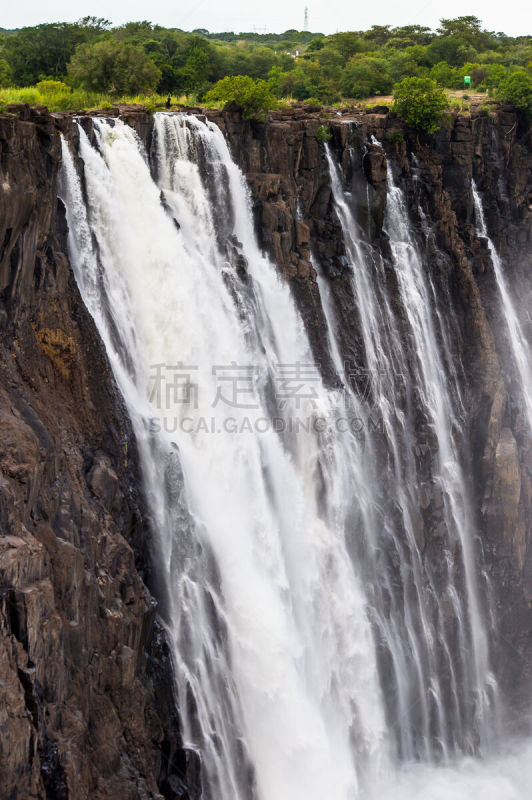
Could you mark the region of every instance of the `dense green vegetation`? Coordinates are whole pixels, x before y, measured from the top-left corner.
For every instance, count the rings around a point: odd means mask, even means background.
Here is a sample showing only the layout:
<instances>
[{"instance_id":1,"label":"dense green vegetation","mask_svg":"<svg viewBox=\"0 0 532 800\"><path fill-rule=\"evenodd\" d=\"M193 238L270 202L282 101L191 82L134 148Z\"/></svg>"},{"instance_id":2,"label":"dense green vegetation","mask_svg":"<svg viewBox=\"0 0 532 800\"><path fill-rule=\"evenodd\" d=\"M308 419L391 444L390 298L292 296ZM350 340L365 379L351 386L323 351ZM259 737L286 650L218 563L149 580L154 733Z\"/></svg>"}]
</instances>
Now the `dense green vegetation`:
<instances>
[{"instance_id":1,"label":"dense green vegetation","mask_svg":"<svg viewBox=\"0 0 532 800\"><path fill-rule=\"evenodd\" d=\"M261 79L255 80L249 76L227 76L216 83L214 87L205 94L205 103L225 107L234 104L242 108L244 112L244 118L248 119L253 118L264 119L269 109L275 108L277 102L267 82Z\"/></svg>"},{"instance_id":2,"label":"dense green vegetation","mask_svg":"<svg viewBox=\"0 0 532 800\"><path fill-rule=\"evenodd\" d=\"M500 95L502 99L511 103L519 110L530 116L532 115L532 75L524 72L514 72L504 78L501 84L500 91Z\"/></svg>"},{"instance_id":3,"label":"dense green vegetation","mask_svg":"<svg viewBox=\"0 0 532 800\"><path fill-rule=\"evenodd\" d=\"M269 96L328 103L392 94L393 87L408 78L427 79L448 90L464 89L464 76L471 76L470 90L508 99L526 112L532 108L532 40L530 36L510 37L500 32L486 31L476 17L468 16L442 20L436 32L420 25L374 26L366 31L354 31L329 35L289 30L282 34L234 33L212 33L202 29L188 33L175 29L166 29L146 21L128 23L114 29L106 19L87 17L75 23L44 24L15 31L0 30L0 87L35 87L43 79L62 82L60 107L72 92L71 107L80 106L79 100L102 92L115 99L126 94L188 95L189 102L234 103L234 83L222 79L239 77L241 90L263 98L246 102L250 109L257 103L259 117L273 102ZM254 80L256 84L243 86L242 75ZM9 96L0 88L0 104Z\"/></svg>"},{"instance_id":4,"label":"dense green vegetation","mask_svg":"<svg viewBox=\"0 0 532 800\"><path fill-rule=\"evenodd\" d=\"M92 43L83 43L77 47L67 67L67 78L74 87L82 87L89 90L120 94L125 93L133 93L153 90L161 80L161 71L155 64L142 47L114 39L105 39Z\"/></svg>"},{"instance_id":5,"label":"dense green vegetation","mask_svg":"<svg viewBox=\"0 0 532 800\"><path fill-rule=\"evenodd\" d=\"M442 113L449 105L447 97L443 89L437 87L437 83L429 78L412 77L404 79L394 87L394 103L393 108L405 121L411 127L429 133L433 133L440 127Z\"/></svg>"}]
</instances>

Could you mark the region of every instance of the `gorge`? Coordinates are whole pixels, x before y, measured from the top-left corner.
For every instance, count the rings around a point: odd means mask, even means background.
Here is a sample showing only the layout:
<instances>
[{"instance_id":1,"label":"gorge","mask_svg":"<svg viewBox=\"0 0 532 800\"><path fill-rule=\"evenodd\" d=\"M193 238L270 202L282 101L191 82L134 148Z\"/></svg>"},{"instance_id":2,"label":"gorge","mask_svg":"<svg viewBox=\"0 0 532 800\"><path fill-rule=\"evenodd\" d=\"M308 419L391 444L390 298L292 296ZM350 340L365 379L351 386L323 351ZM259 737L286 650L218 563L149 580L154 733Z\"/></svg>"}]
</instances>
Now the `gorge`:
<instances>
[{"instance_id":1,"label":"gorge","mask_svg":"<svg viewBox=\"0 0 532 800\"><path fill-rule=\"evenodd\" d=\"M531 680L531 420L529 280L531 225L530 132L508 107L451 115L434 137L413 133L385 107L366 113L329 114L301 104L256 123L231 110L151 114L125 106L119 116L58 114L16 105L0 118L2 184L0 194L1 466L0 505L2 786L6 797L310 800L390 797L525 798L532 788L528 745ZM329 142L318 141L321 124L331 133Z\"/></svg>"}]
</instances>

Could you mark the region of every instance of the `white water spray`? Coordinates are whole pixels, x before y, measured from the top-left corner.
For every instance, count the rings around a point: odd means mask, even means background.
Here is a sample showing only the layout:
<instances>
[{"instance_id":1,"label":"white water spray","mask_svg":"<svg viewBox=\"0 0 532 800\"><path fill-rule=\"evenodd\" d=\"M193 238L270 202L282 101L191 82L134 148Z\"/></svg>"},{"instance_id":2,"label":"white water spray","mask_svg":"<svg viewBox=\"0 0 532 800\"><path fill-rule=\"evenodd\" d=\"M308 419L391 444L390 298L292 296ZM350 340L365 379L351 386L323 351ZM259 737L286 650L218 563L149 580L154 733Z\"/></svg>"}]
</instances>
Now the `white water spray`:
<instances>
[{"instance_id":1,"label":"white water spray","mask_svg":"<svg viewBox=\"0 0 532 800\"><path fill-rule=\"evenodd\" d=\"M85 302L94 317L133 422L150 510L163 616L172 648L185 745L200 748L205 800L387 800L399 798L464 800L481 791L487 800L525 800L531 780L519 772L522 753L485 765L471 758L440 769L433 762L476 750L490 724L495 693L474 569L474 522L456 443L461 431L445 381L442 356L430 311L433 290L424 272L399 191L390 180L387 221L403 315L399 321L387 299L384 263L371 254L349 208L335 163L330 159L332 186L354 274L353 284L375 407L383 422L386 462L371 436L361 440L336 425L346 409L317 376L296 414L321 424L290 434L286 428L295 411L279 399L279 367L312 364L309 344L286 285L256 246L248 190L218 128L184 115L156 115L152 152L147 155L133 131L119 121L94 121L95 147L80 128L79 154L84 163L85 197L69 146L63 142L63 198L66 203L71 261ZM423 491L432 505L442 503L441 550L420 541L418 509ZM420 418L431 452L431 484L420 486L420 468L411 448ZM333 362L342 371L331 295L324 293ZM399 769L390 755L394 739L400 757L425 762ZM230 395L237 375L240 402L228 407L217 394ZM353 392L355 414L366 411ZM443 561L441 575L432 569Z\"/></svg>"},{"instance_id":2,"label":"white water spray","mask_svg":"<svg viewBox=\"0 0 532 800\"><path fill-rule=\"evenodd\" d=\"M486 239L500 296L504 319L507 325L509 342L517 371L520 380L525 412L529 430L532 432L532 365L529 353L529 345L524 334L504 276L503 266L494 244L488 233L481 199L476 184L472 180L472 186L477 232L479 236Z\"/></svg>"},{"instance_id":3,"label":"white water spray","mask_svg":"<svg viewBox=\"0 0 532 800\"><path fill-rule=\"evenodd\" d=\"M359 796L361 786L376 775L385 756L385 725L366 601L344 544L350 457L333 425L338 410L318 379L313 400L307 400L300 413L326 420L323 432L302 432L283 441L270 425L263 431L258 422L272 418L267 399L277 365L309 364L312 360L304 331L287 289L255 245L248 193L219 130L192 117L156 115L154 165L159 185L154 184L137 136L119 121L94 123L98 149L79 131L88 204L85 208L69 148L64 144L65 196L72 259L83 296L98 325L135 426L168 600L166 619L173 646L185 742L202 748L206 796L229 800L256 796L262 800L321 800L326 796L347 800ZM196 390L194 408L177 404L171 391L162 404L150 404L152 365L178 366L187 365ZM219 387L216 369L253 366L244 408L231 408L231 430L227 430L227 410L214 403ZM239 277L227 253L235 246L247 262L245 278ZM234 237L224 253L220 230ZM207 176L200 174L199 159L208 166ZM93 251L89 230L95 237L98 252ZM216 191L224 202L213 206Z\"/></svg>"},{"instance_id":4,"label":"white water spray","mask_svg":"<svg viewBox=\"0 0 532 800\"><path fill-rule=\"evenodd\" d=\"M476 568L474 512L458 450L461 423L454 412L431 309L434 293L412 234L401 190L395 186L389 169L385 225L393 255L395 280L390 289L399 297L401 313L393 312L388 299L387 277L382 260L367 244L350 208L338 168L327 149L327 155L335 205L353 271L353 292L357 305L367 367L375 378L377 403L383 419L393 478L388 482L392 500L402 515L388 532L402 560L402 590L395 613L379 616L378 623L391 655L398 710L403 722L398 736L402 757L447 758L464 750L474 752L479 742L485 745L492 738L497 689L489 664L487 637L478 592ZM419 541L420 520L416 518L421 486L427 497L425 504L440 505L441 529L437 545ZM422 465L410 455L413 441L421 440L429 462ZM434 549L421 558L420 546ZM386 603L383 596L376 598L377 609ZM381 568L373 567L384 583Z\"/></svg>"}]
</instances>

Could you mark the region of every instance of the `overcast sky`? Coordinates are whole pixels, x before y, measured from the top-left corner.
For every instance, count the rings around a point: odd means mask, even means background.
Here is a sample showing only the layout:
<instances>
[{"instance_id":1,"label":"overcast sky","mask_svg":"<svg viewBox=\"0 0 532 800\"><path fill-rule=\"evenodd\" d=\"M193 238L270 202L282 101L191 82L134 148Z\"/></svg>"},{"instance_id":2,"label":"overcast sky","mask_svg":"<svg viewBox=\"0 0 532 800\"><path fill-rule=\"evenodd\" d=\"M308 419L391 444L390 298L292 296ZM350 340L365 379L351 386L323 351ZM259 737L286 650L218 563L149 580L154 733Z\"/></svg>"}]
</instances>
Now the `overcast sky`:
<instances>
[{"instance_id":1,"label":"overcast sky","mask_svg":"<svg viewBox=\"0 0 532 800\"><path fill-rule=\"evenodd\" d=\"M104 16L117 25L127 21L147 19L161 25L189 30L202 27L214 31L265 31L281 32L289 28L303 29L305 0L263 0L259 3L247 0L153 0L48 0L20 0L13 2L3 1L0 16L0 27L11 28L55 21L74 21L85 15ZM309 30L330 33L340 30L367 29L373 24L405 25L415 23L435 27L440 17L453 17L472 14L478 16L488 30L503 31L511 35L532 34L532 3L522 0L474 0L438 2L434 0L414 0L408 4L392 0L382 0L378 3L363 3L350 0L308 0Z\"/></svg>"}]
</instances>

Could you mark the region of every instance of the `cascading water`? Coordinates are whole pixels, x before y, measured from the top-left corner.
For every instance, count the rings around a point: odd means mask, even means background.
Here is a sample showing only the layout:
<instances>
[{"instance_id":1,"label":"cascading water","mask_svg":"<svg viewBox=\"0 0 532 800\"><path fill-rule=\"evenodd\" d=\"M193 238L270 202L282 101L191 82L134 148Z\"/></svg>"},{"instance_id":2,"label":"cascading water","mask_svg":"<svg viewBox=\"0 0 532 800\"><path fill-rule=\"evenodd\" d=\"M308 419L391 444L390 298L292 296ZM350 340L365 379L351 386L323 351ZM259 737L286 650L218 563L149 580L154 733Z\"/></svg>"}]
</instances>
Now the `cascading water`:
<instances>
[{"instance_id":1,"label":"cascading water","mask_svg":"<svg viewBox=\"0 0 532 800\"><path fill-rule=\"evenodd\" d=\"M438 769L433 762L480 749L490 722L494 693L474 566L474 526L457 444L461 430L446 383L439 339L429 312L431 287L425 277L399 190L390 182L386 225L394 258L394 283L403 309L399 317L388 302L389 275L358 229L330 152L328 157L336 206L354 273L353 283L372 392L364 401L349 389L335 335L334 303L321 280L333 362L346 387L350 412L359 419L375 413L382 421L383 437L355 436L346 426L345 392L328 392L313 368L309 345L288 289L256 246L248 190L218 127L186 115L157 114L151 154L146 154L135 133L120 121L94 120L94 146L79 127L84 190L67 142L63 142L63 198L66 204L71 261L85 302L96 322L135 429L152 525L161 607L173 653L184 744L201 749L204 800L362 800L409 797L467 800L478 790L494 800L527 797L513 786L513 761L493 762L489 774L474 761ZM419 506L442 509L437 545L420 541ZM398 772L394 751L404 760L420 759L426 764ZM295 401L287 386L312 386Z\"/></svg>"},{"instance_id":2,"label":"cascading water","mask_svg":"<svg viewBox=\"0 0 532 800\"><path fill-rule=\"evenodd\" d=\"M523 399L525 413L529 431L532 431L532 366L529 354L529 345L524 334L512 299L506 281L501 260L493 242L488 233L481 198L474 180L472 186L477 233L479 237L486 239L492 263L503 312L503 316L507 326L509 343L521 385L521 395Z\"/></svg>"},{"instance_id":3,"label":"cascading water","mask_svg":"<svg viewBox=\"0 0 532 800\"><path fill-rule=\"evenodd\" d=\"M434 320L431 315L432 299L436 296L429 279L425 276L419 252L411 235L408 215L401 190L394 186L390 169L388 166L388 204L386 225L395 262L401 301L406 311L412 342L416 344L417 380L418 391L437 442L434 478L441 487L443 495L443 516L448 535L448 594L452 601L460 628L460 642L464 660L461 672L460 689L467 705L471 701L472 718L463 717L463 725L473 725L482 745L489 741L495 719L491 712L496 704L496 682L490 670L488 646L485 624L480 606L476 562L478 558L475 546L475 517L468 484L459 451L459 445L463 438L459 417L455 412L448 387L449 381L439 349ZM452 541L459 541L460 553L452 557ZM463 595L463 603L459 599L459 594Z\"/></svg>"},{"instance_id":4,"label":"cascading water","mask_svg":"<svg viewBox=\"0 0 532 800\"><path fill-rule=\"evenodd\" d=\"M72 258L80 288L102 334L137 433L167 598L164 611L173 647L185 743L201 746L206 796L229 800L254 797L251 781L260 800L352 799L376 774L386 756L385 723L366 602L344 542L353 458L333 424L341 411L317 379L299 414L321 422L312 430L281 438L267 421L290 418L273 391L278 368L312 363L306 336L288 292L255 243L247 189L219 130L192 117L157 115L152 163L158 183L154 183L141 145L132 130L120 122L95 122L96 148L80 129L80 155L84 163L87 205L82 202L80 184L68 146L64 143L64 190ZM154 364L178 374L190 373L193 404L178 404L168 378L158 404L150 377ZM245 367L253 368L241 406L228 409L215 402L220 388L218 375L250 376Z\"/></svg>"},{"instance_id":5,"label":"cascading water","mask_svg":"<svg viewBox=\"0 0 532 800\"><path fill-rule=\"evenodd\" d=\"M463 751L473 752L490 738L493 720L489 710L495 704L496 684L489 668L488 648L476 581L474 516L457 444L461 434L459 418L455 414L431 309L434 292L424 272L419 251L413 237L401 190L394 185L389 168L385 228L388 233L394 266L392 291L399 297L400 312L392 312L387 292L391 290L382 259L366 245L344 192L338 168L327 149L334 201L353 271L353 288L362 334L367 369L372 373L377 387L375 395L383 423L391 477L387 484L389 513L381 523L394 549L400 554L400 592L392 589L395 567L386 584L381 563L373 566L373 574L382 576L377 586L395 599L391 614L377 620L391 656L397 710L402 720L398 747L403 758L447 756ZM440 514L439 543L423 542L424 558L420 558L419 525L415 510L421 506ZM423 447L425 458L411 456L414 442ZM386 607L386 596L375 597L376 608Z\"/></svg>"}]
</instances>

